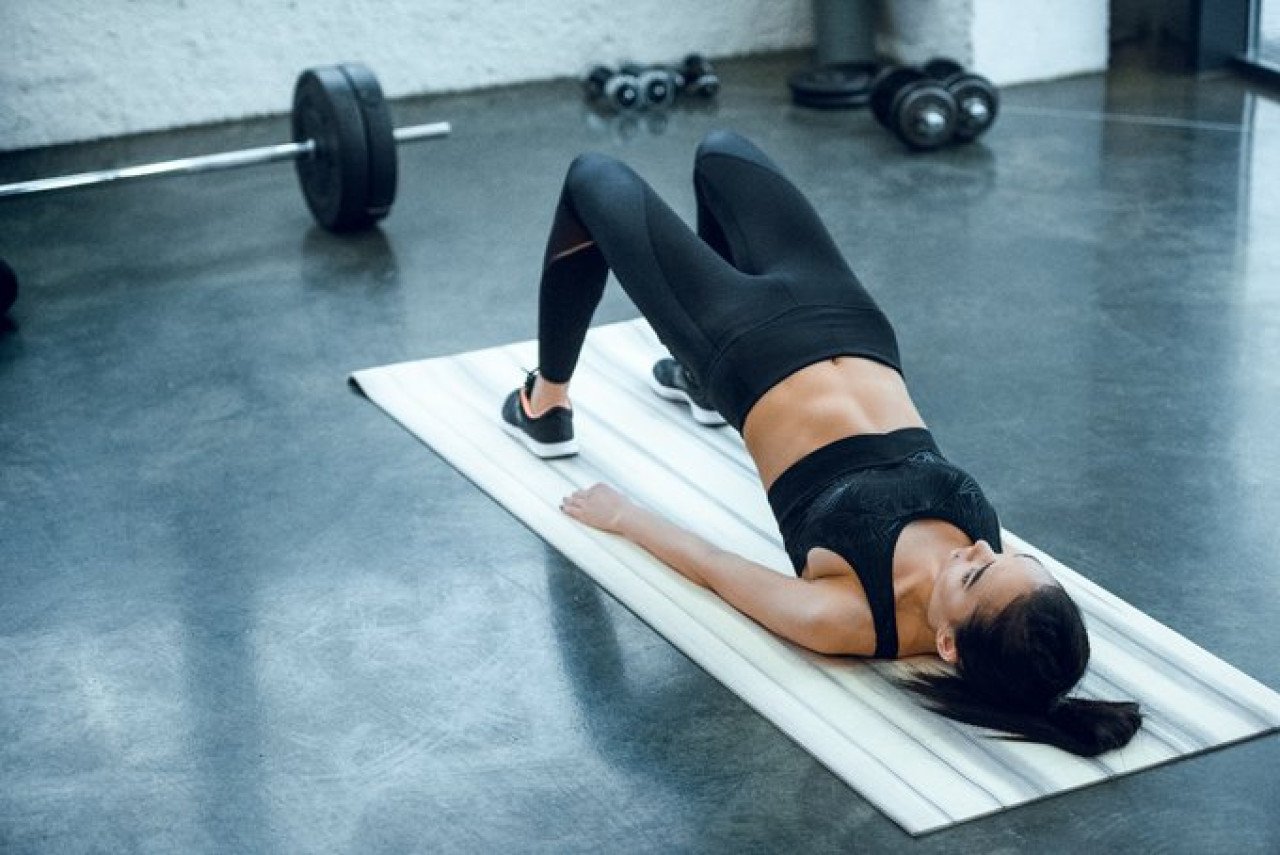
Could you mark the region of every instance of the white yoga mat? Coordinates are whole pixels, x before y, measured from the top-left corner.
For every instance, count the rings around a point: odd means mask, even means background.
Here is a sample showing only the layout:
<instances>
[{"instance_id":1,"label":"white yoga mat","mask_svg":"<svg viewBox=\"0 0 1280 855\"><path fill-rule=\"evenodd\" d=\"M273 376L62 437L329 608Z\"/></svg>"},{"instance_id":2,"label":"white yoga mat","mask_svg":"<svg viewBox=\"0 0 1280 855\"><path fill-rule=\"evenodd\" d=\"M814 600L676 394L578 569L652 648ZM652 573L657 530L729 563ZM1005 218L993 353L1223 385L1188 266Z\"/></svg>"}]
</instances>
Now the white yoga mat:
<instances>
[{"instance_id":1,"label":"white yoga mat","mask_svg":"<svg viewBox=\"0 0 1280 855\"><path fill-rule=\"evenodd\" d=\"M912 835L919 834L1280 729L1280 696L1010 533L1003 534L1008 548L1036 554L1080 603L1090 630L1094 657L1079 694L1140 701L1147 715L1144 726L1130 746L1096 759L1085 760L1044 746L987 738L984 732L928 712L885 679L901 664L819 656L781 640L631 544L574 522L558 510L560 499L575 488L605 480L722 546L787 574L792 572L752 462L732 429L699 427L682 407L662 400L649 390L645 379L653 361L665 353L643 320L596 328L590 334L574 383L575 427L583 451L575 458L547 462L537 459L501 429L498 413L502 400L537 360L533 342L355 372L353 379L368 397L570 559L672 643L760 712Z\"/></svg>"}]
</instances>

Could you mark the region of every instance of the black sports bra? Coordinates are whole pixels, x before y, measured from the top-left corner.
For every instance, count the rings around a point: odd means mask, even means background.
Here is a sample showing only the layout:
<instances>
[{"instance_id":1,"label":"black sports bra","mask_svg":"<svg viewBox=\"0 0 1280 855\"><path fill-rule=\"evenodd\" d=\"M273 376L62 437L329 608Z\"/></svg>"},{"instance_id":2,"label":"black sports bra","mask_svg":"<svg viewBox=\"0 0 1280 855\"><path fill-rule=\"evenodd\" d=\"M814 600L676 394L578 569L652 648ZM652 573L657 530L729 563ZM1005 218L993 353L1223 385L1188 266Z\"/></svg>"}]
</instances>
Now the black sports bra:
<instances>
[{"instance_id":1,"label":"black sports bra","mask_svg":"<svg viewBox=\"0 0 1280 855\"><path fill-rule=\"evenodd\" d=\"M862 583L872 613L876 637L875 657L896 658L898 641L893 580L893 557L898 537L909 523L921 519L937 519L953 524L973 540L984 539L998 552L1001 548L998 516L973 478L944 459L927 428L909 428L885 434L873 434L844 438L811 453L784 472L769 489L769 500L796 573L803 571L809 551L818 546L837 553L853 567Z\"/></svg>"}]
</instances>

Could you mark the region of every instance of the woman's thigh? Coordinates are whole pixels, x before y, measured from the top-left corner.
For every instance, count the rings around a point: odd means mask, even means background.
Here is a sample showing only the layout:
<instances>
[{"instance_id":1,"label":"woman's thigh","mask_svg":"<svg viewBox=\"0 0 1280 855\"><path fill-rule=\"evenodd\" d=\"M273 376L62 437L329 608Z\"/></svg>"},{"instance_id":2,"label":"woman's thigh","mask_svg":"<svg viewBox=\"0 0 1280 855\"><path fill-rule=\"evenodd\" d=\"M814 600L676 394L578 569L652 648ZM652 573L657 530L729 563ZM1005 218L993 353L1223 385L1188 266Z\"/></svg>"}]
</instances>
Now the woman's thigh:
<instances>
[{"instance_id":1,"label":"woman's thigh","mask_svg":"<svg viewBox=\"0 0 1280 855\"><path fill-rule=\"evenodd\" d=\"M699 230L734 266L748 274L760 275L796 268L848 271L847 264L815 209L805 196L767 155L745 138L730 131L714 131L700 145L695 159L694 180L698 203Z\"/></svg>"},{"instance_id":2,"label":"woman's thigh","mask_svg":"<svg viewBox=\"0 0 1280 855\"><path fill-rule=\"evenodd\" d=\"M746 275L715 253L629 166L609 156L593 154L579 157L571 167L567 185L573 211L626 292L670 351L697 375L727 339L746 326L750 326L793 305L788 289L766 278Z\"/></svg>"}]
</instances>

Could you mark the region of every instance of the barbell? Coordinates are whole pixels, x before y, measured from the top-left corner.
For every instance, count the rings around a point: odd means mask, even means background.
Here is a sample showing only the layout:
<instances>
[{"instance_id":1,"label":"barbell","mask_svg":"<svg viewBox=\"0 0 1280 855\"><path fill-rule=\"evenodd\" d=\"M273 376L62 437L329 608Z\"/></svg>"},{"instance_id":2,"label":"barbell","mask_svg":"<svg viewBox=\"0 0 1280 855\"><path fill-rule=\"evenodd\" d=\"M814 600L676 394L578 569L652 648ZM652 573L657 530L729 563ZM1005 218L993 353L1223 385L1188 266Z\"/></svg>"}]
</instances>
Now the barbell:
<instances>
[{"instance_id":1,"label":"barbell","mask_svg":"<svg viewBox=\"0 0 1280 855\"><path fill-rule=\"evenodd\" d=\"M446 137L452 131L448 121L395 128L380 85L372 70L358 62L308 69L296 79L291 116L293 142L0 185L0 198L69 189L105 183L169 175L200 173L294 159L305 202L319 224L331 232L348 232L369 228L388 214L395 197L397 181L397 143Z\"/></svg>"}]
</instances>

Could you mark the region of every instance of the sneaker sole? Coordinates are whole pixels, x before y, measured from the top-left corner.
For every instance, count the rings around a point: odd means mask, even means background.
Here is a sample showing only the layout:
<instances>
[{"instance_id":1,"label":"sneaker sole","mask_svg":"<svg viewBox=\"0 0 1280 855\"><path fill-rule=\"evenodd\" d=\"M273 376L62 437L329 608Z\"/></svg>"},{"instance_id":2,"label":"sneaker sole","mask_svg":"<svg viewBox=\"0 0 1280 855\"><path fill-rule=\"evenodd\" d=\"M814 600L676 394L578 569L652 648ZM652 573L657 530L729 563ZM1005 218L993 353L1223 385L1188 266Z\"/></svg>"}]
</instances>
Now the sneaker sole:
<instances>
[{"instance_id":1,"label":"sneaker sole","mask_svg":"<svg viewBox=\"0 0 1280 855\"><path fill-rule=\"evenodd\" d=\"M533 439L521 429L503 420L502 427L506 433L519 441L534 455L543 459L552 459L573 456L579 453L579 447L576 438L556 443L542 443Z\"/></svg>"},{"instance_id":2,"label":"sneaker sole","mask_svg":"<svg viewBox=\"0 0 1280 855\"><path fill-rule=\"evenodd\" d=\"M651 373L648 377L650 387L663 399L670 401L687 404L695 421L705 426L720 426L726 424L726 421L720 413L700 406L684 391L663 385Z\"/></svg>"}]
</instances>

